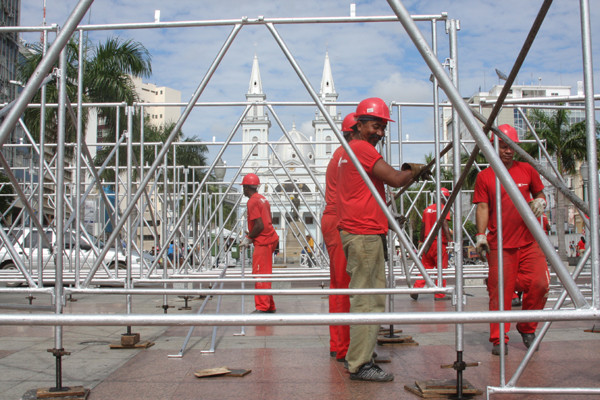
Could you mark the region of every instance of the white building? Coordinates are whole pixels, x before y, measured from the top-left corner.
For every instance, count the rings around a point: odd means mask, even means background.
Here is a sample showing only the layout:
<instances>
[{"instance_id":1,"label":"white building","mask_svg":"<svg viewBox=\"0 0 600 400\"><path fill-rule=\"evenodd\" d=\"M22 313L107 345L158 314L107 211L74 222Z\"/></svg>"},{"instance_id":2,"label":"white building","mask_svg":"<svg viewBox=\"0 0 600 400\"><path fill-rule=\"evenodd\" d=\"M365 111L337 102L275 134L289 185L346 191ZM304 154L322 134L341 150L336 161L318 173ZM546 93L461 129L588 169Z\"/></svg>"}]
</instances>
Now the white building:
<instances>
[{"instance_id":1,"label":"white building","mask_svg":"<svg viewBox=\"0 0 600 400\"><path fill-rule=\"evenodd\" d=\"M287 133L293 145L285 134L277 139L270 132L271 123L263 105L255 105L250 111L242 123L243 139L242 159L252 152L241 174L257 173L261 182L259 192L267 197L271 205L274 226L280 237L282 246L292 230L296 236L310 234L319 246L322 242L319 221L324 207L325 171L334 150L339 146L339 142L333 131L321 113L317 111L312 124L314 131L305 133L298 130L294 124ZM329 114L341 129L342 116L337 112L335 103L338 97L335 88L328 54L326 55L319 95ZM259 69L258 58L254 56L249 87L246 97L247 101L264 102L267 96L263 91ZM298 215L294 209L293 202L297 207ZM268 147L271 142L273 151ZM296 224L294 217L298 217Z\"/></svg>"},{"instance_id":2,"label":"white building","mask_svg":"<svg viewBox=\"0 0 600 400\"><path fill-rule=\"evenodd\" d=\"M181 103L181 92L177 90L164 86L157 86L151 83L144 83L141 78L131 76L132 81L139 99L143 103ZM181 107L167 106L162 105L160 106L144 107L144 112L151 124L157 127L164 126L169 123L175 123L179 118L181 114Z\"/></svg>"}]
</instances>

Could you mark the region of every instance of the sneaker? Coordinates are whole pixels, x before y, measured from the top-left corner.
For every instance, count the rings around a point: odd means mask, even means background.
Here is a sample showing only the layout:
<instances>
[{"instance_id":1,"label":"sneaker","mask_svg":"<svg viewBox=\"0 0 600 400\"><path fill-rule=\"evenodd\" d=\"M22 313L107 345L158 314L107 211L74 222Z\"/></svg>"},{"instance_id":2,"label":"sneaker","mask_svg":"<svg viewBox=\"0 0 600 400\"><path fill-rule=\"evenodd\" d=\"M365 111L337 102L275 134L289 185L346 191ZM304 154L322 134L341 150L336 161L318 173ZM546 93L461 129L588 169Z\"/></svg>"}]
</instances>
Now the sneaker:
<instances>
[{"instance_id":1,"label":"sneaker","mask_svg":"<svg viewBox=\"0 0 600 400\"><path fill-rule=\"evenodd\" d=\"M394 376L384 371L378 366L372 363L368 363L361 366L359 370L355 373L350 373L350 379L353 380L369 381L376 382L386 382L394 380Z\"/></svg>"},{"instance_id":2,"label":"sneaker","mask_svg":"<svg viewBox=\"0 0 600 400\"><path fill-rule=\"evenodd\" d=\"M345 364L346 360L345 362L345 357L339 358L336 357L336 361L339 362L344 362Z\"/></svg>"},{"instance_id":3,"label":"sneaker","mask_svg":"<svg viewBox=\"0 0 600 400\"><path fill-rule=\"evenodd\" d=\"M414 300L418 300L418 296L420 295L417 294L410 294L410 297Z\"/></svg>"},{"instance_id":4,"label":"sneaker","mask_svg":"<svg viewBox=\"0 0 600 400\"><path fill-rule=\"evenodd\" d=\"M336 357L337 353L336 351L330 351L330 357Z\"/></svg>"},{"instance_id":5,"label":"sneaker","mask_svg":"<svg viewBox=\"0 0 600 400\"><path fill-rule=\"evenodd\" d=\"M257 310L252 311L251 314L270 313L273 311L268 311L256 309Z\"/></svg>"},{"instance_id":6,"label":"sneaker","mask_svg":"<svg viewBox=\"0 0 600 400\"><path fill-rule=\"evenodd\" d=\"M534 342L535 338L536 338L535 333L520 333L522 337L522 340L526 348L530 348L531 344Z\"/></svg>"},{"instance_id":7,"label":"sneaker","mask_svg":"<svg viewBox=\"0 0 600 400\"><path fill-rule=\"evenodd\" d=\"M493 356L494 355L499 356L500 354L500 344L494 344L491 352ZM508 347L505 343L504 352L504 354L507 355L508 353Z\"/></svg>"}]
</instances>

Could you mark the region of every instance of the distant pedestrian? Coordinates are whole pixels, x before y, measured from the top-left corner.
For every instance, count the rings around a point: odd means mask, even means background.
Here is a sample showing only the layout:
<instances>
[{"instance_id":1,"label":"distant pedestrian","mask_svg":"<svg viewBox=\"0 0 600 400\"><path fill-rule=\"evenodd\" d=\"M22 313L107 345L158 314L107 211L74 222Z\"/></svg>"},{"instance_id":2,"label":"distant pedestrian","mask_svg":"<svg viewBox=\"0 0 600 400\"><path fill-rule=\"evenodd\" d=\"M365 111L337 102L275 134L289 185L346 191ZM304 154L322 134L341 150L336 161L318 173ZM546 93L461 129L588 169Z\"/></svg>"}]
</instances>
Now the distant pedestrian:
<instances>
[{"instance_id":1,"label":"distant pedestrian","mask_svg":"<svg viewBox=\"0 0 600 400\"><path fill-rule=\"evenodd\" d=\"M586 241L584 236L581 236L580 240L577 245L577 255L581 257L585 251L585 249Z\"/></svg>"}]
</instances>

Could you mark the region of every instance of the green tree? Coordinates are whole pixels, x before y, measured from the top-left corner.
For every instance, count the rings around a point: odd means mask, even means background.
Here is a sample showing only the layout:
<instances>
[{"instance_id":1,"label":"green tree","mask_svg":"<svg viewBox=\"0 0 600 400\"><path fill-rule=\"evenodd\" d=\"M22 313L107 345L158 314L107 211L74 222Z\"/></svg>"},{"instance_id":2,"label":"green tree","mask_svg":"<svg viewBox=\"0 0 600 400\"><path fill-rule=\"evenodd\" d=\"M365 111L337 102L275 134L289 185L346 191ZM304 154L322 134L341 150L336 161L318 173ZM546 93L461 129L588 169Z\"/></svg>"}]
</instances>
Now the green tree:
<instances>
[{"instance_id":1,"label":"green tree","mask_svg":"<svg viewBox=\"0 0 600 400\"><path fill-rule=\"evenodd\" d=\"M561 109L550 112L533 108L530 117L531 121L539 137L543 141L548 154L555 159L558 172L562 176L566 174L572 175L576 173L576 169L578 162L586 159L586 142L585 121L570 125L569 120L569 110ZM564 225L566 220L565 197L557 190L555 193L557 237L558 241L558 252L562 260L566 260L567 255L566 250ZM539 153L539 145L535 143L525 143L522 147L530 154L536 157ZM526 139L533 139L533 134L530 132L526 135Z\"/></svg>"},{"instance_id":2,"label":"green tree","mask_svg":"<svg viewBox=\"0 0 600 400\"><path fill-rule=\"evenodd\" d=\"M93 47L87 42L83 42L83 77L82 82L84 102L124 102L131 104L138 99L130 76L147 77L151 76L151 57L148 51L141 43L131 40L124 40L118 38L108 38L105 42ZM74 103L77 99L78 85L79 51L79 42L75 39L71 39L65 48L67 61L66 71L67 79L66 89L69 100ZM23 80L28 80L43 57L43 47L41 43L36 43L30 46L19 68L19 77ZM97 116L102 119L109 135L104 140L114 140L116 129L116 111L114 107L99 107ZM48 107L46 111L46 138L48 142L55 143L58 130L57 109ZM25 113L25 121L35 139L39 139L40 125L40 109L29 108ZM56 80L52 80L46 86L46 103L58 103L58 90ZM76 132L74 124L67 122L66 131L67 142L74 142ZM31 102L41 102L41 92L38 92ZM119 132L125 128L126 118L121 118ZM87 110L83 117L85 125L87 118Z\"/></svg>"}]
</instances>

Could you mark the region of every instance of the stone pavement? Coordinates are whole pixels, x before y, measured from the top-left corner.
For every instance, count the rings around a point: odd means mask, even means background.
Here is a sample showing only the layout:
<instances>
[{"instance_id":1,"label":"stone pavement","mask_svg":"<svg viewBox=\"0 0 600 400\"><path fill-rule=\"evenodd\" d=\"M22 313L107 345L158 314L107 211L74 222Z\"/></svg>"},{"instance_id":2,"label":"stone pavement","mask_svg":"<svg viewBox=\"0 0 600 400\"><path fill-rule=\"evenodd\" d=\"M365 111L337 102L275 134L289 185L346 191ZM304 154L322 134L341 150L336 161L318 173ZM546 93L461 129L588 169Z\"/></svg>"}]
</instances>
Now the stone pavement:
<instances>
[{"instance_id":1,"label":"stone pavement","mask_svg":"<svg viewBox=\"0 0 600 400\"><path fill-rule=\"evenodd\" d=\"M392 361L380 366L395 375L395 381L387 383L368 383L351 381L343 365L329 356L329 335L327 326L246 326L241 337L242 327L218 327L214 353L207 353L211 346L212 327L197 327L182 358L168 357L178 353L188 332L189 327L133 327L131 331L140 333L142 341L152 341L154 345L145 349L110 350L109 344L119 342L125 327L64 327L63 348L72 354L63 358L63 386L84 386L90 390L89 399L246 399L370 399L378 398L419 399L403 387L419 380L456 378L455 370L439 366L455 362L455 327L451 325L408 325L400 327L405 335L410 335L418 345L389 344L378 346L377 352ZM599 387L600 334L583 332L594 325L588 322L556 322L552 327L519 381L518 386ZM1 326L0 331L0 399L20 399L35 389L55 386L55 359L47 350L55 347L54 328L34 326ZM499 358L490 354L487 324L467 324L465 328L464 362L479 362L480 366L467 368L463 377L485 395L486 385L499 385ZM75 301L68 302L64 313L125 313L124 295L74 295ZM328 308L327 296L276 296L278 313L326 313ZM452 310L450 301L433 301L433 295L421 295L418 301L398 295L394 297L395 310L421 312ZM507 380L511 376L526 352L519 335L513 327L506 360ZM196 378L194 371L221 366L253 370L245 377L226 377ZM133 312L162 314L162 296L141 296L133 298ZM467 310L487 310L487 294L483 288L469 289ZM15 304L28 305L24 295L0 294L1 313L26 312L6 307ZM192 310L180 310L184 303L181 298L170 296L168 314L195 313L202 302L196 298L191 301ZM223 297L222 313L239 314L240 296ZM496 399L565 398L546 395L493 395ZM39 295L33 304L49 306L49 299ZM246 296L245 310L253 310L253 297ZM215 311L216 299L211 299L206 310L207 314Z\"/></svg>"}]
</instances>

